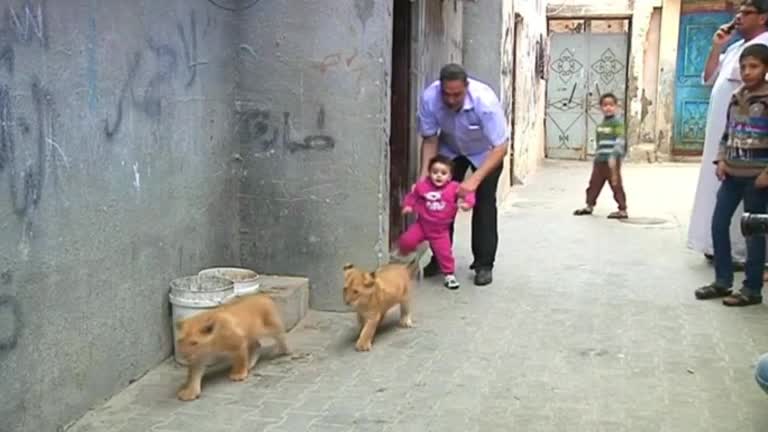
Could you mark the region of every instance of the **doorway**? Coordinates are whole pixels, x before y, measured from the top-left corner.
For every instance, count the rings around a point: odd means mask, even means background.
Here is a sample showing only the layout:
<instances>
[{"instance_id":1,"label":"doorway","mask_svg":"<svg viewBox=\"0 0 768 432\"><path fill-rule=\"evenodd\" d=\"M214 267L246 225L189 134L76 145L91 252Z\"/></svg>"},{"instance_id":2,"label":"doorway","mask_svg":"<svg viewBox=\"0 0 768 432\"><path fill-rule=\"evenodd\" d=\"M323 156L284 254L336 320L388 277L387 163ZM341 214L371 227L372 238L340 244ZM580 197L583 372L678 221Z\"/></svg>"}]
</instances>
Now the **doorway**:
<instances>
[{"instance_id":1,"label":"doorway","mask_svg":"<svg viewBox=\"0 0 768 432\"><path fill-rule=\"evenodd\" d=\"M595 129L602 119L599 101L601 95L609 92L616 95L621 113L626 113L627 73L629 46L630 23L628 19L558 19L549 21L552 57L549 64L550 78L547 83L546 128L546 157L564 159L584 159L595 153Z\"/></svg>"},{"instance_id":2,"label":"doorway","mask_svg":"<svg viewBox=\"0 0 768 432\"><path fill-rule=\"evenodd\" d=\"M398 236L406 226L406 218L401 215L401 201L409 190L410 184L409 168L410 164L411 132L411 82L410 78L411 62L411 34L412 2L408 0L395 0L393 12L392 55L390 141L389 146L390 152L390 248L395 248Z\"/></svg>"}]
</instances>

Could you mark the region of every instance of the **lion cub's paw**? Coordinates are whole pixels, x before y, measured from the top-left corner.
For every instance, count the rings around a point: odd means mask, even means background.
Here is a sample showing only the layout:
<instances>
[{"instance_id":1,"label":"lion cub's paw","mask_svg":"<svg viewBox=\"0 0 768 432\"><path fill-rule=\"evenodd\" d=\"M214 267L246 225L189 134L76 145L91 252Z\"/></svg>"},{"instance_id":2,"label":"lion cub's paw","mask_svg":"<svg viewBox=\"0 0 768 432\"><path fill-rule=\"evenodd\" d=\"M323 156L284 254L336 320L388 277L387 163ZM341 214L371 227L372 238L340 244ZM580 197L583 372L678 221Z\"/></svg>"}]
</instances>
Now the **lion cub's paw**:
<instances>
[{"instance_id":1,"label":"lion cub's paw","mask_svg":"<svg viewBox=\"0 0 768 432\"><path fill-rule=\"evenodd\" d=\"M410 317L405 317L407 318L401 318L399 322L399 326L403 328L410 328L414 327L413 323Z\"/></svg>"},{"instance_id":2,"label":"lion cub's paw","mask_svg":"<svg viewBox=\"0 0 768 432\"><path fill-rule=\"evenodd\" d=\"M177 396L179 400L186 401L191 401L197 399L201 392L197 389L186 387L181 387L177 392Z\"/></svg>"},{"instance_id":3,"label":"lion cub's paw","mask_svg":"<svg viewBox=\"0 0 768 432\"><path fill-rule=\"evenodd\" d=\"M371 342L357 342L355 346L357 351L364 352L370 351L372 347L372 346Z\"/></svg>"},{"instance_id":4,"label":"lion cub's paw","mask_svg":"<svg viewBox=\"0 0 768 432\"><path fill-rule=\"evenodd\" d=\"M244 370L246 371L234 371L229 374L229 378L233 381L241 381L245 380L248 376L248 370Z\"/></svg>"}]
</instances>

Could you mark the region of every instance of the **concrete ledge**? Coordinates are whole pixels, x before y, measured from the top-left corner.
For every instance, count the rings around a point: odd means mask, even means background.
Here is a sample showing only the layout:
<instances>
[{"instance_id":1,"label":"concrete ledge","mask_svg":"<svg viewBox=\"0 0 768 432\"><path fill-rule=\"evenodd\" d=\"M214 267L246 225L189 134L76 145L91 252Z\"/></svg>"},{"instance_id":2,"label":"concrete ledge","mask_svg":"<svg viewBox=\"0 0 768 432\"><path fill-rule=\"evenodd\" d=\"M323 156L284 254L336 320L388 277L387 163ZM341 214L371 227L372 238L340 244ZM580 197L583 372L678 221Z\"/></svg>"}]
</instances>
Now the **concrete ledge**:
<instances>
[{"instance_id":1,"label":"concrete ledge","mask_svg":"<svg viewBox=\"0 0 768 432\"><path fill-rule=\"evenodd\" d=\"M259 280L260 287L259 292L269 295L275 302L279 310L287 331L293 329L306 315L309 309L309 280L306 278L271 275L260 275Z\"/></svg>"}]
</instances>

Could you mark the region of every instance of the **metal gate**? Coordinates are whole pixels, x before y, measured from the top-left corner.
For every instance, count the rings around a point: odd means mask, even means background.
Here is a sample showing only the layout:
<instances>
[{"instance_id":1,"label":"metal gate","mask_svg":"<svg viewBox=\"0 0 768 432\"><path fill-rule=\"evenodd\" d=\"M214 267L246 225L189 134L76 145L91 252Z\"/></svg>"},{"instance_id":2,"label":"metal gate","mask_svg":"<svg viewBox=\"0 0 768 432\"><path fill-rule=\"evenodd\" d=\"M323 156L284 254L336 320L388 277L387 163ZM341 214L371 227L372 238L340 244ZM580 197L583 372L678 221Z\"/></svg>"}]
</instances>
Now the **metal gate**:
<instances>
[{"instance_id":1,"label":"metal gate","mask_svg":"<svg viewBox=\"0 0 768 432\"><path fill-rule=\"evenodd\" d=\"M548 157L562 159L582 159L595 153L595 128L602 120L599 101L601 95L610 92L617 96L622 115L625 107L628 51L628 22L624 20L552 20L550 24L550 77L547 84L546 148Z\"/></svg>"}]
</instances>

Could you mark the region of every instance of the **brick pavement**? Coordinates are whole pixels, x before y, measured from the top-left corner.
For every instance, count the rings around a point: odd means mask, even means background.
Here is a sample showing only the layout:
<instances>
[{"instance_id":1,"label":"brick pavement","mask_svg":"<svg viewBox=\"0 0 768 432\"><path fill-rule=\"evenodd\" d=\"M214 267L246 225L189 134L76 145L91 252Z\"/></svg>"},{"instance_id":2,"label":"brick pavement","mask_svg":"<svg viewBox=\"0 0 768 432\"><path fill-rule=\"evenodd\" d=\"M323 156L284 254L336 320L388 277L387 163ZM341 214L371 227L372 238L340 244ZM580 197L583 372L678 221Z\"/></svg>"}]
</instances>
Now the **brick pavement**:
<instances>
[{"instance_id":1,"label":"brick pavement","mask_svg":"<svg viewBox=\"0 0 768 432\"><path fill-rule=\"evenodd\" d=\"M468 229L459 229L457 260L462 289L454 293L441 288L439 280L428 280L418 287L414 305L415 329L397 329L394 314L369 353L354 352L355 322L353 315L313 312L290 336L294 357L262 360L245 383L229 383L224 375L205 381L202 399L187 404L175 400L174 393L185 372L168 361L75 424L69 432L324 431L574 431L690 432L768 431L768 400L754 384L753 371L757 354L768 350L767 309L763 306L740 309L728 309L715 302L697 302L691 290L710 279L711 271L702 258L684 248L688 217L698 166L626 166L625 171L630 211L635 217L663 218L667 223L656 225L627 224L603 219L613 206L607 188L593 217L575 218L569 213L581 203L589 169L588 164L549 162L527 187L517 189L500 211L501 246L493 285L476 289L469 280Z\"/></svg>"}]
</instances>

